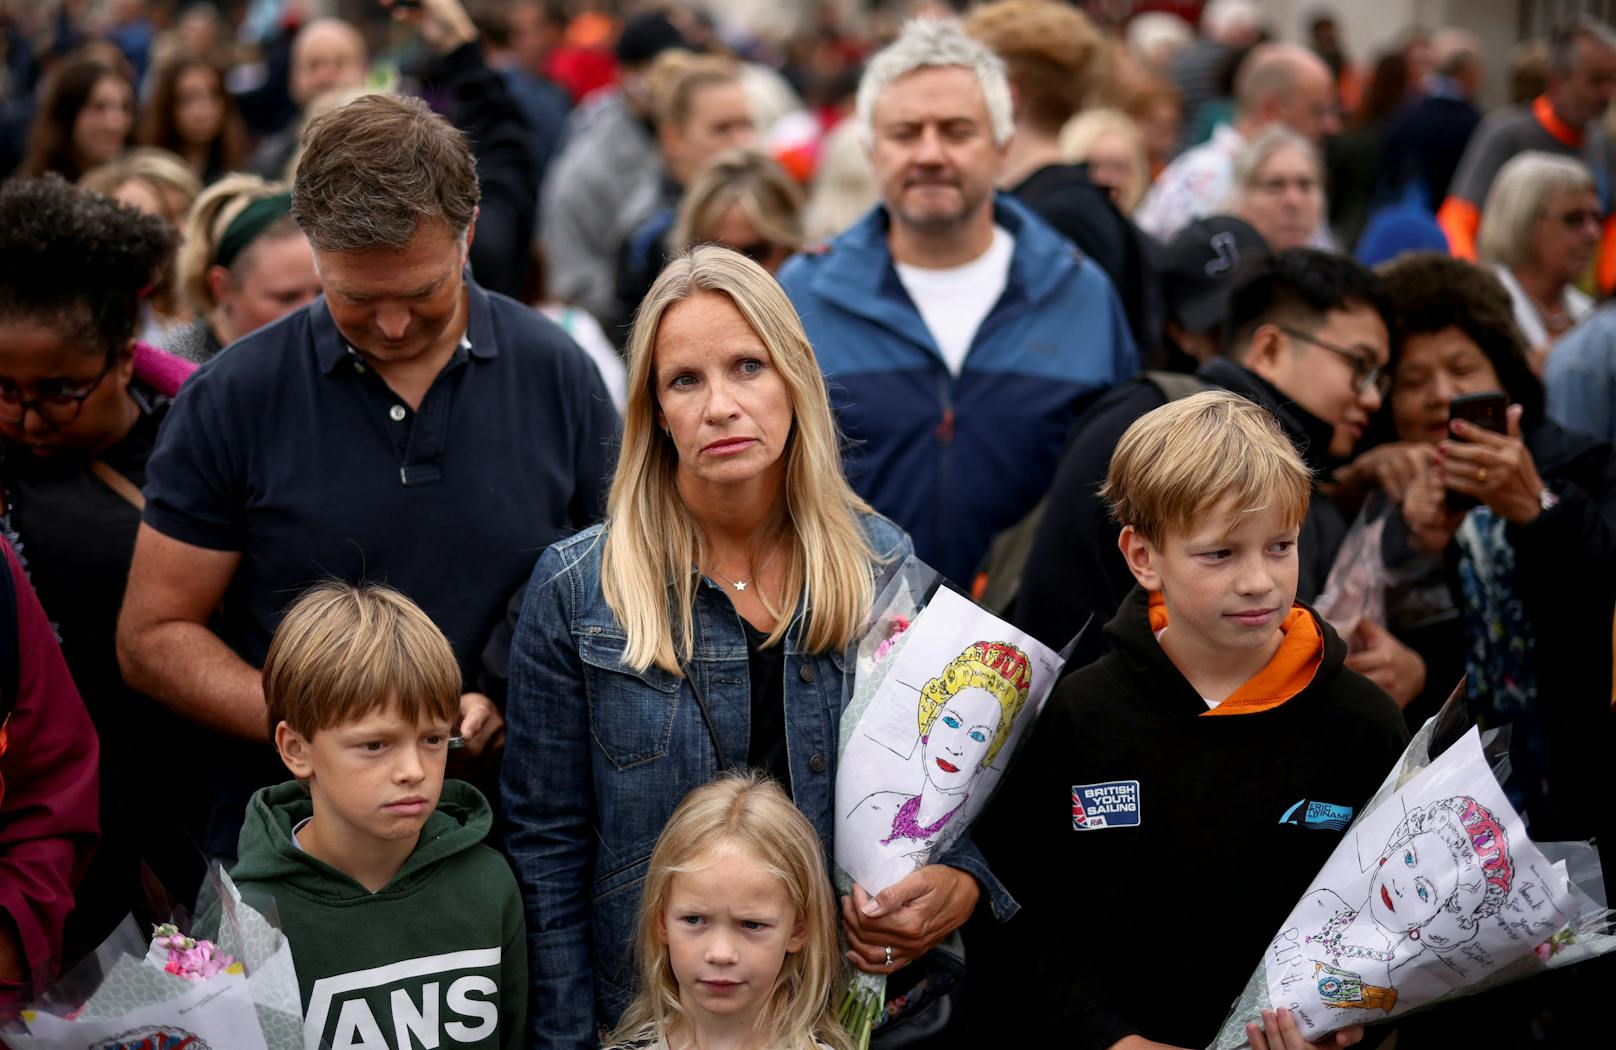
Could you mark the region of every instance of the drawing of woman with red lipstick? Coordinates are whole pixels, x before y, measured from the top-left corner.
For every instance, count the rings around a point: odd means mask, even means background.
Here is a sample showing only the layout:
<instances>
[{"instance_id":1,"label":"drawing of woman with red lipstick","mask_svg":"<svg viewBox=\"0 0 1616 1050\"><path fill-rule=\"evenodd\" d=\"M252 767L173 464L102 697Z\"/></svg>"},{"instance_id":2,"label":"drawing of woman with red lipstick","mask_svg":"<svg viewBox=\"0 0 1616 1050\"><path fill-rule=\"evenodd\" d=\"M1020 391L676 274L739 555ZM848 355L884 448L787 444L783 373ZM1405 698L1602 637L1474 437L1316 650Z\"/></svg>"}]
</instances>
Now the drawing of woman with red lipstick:
<instances>
[{"instance_id":1,"label":"drawing of woman with red lipstick","mask_svg":"<svg viewBox=\"0 0 1616 1050\"><path fill-rule=\"evenodd\" d=\"M1006 743L1017 715L1027 701L1031 684L1031 666L1025 654L1011 643L979 641L971 645L921 688L917 712L924 780L917 795L901 791L878 791L861 800L848 817L856 829L868 829L880 845L909 855L917 868L924 865L967 800L978 775L989 766Z\"/></svg>"},{"instance_id":2,"label":"drawing of woman with red lipstick","mask_svg":"<svg viewBox=\"0 0 1616 1050\"><path fill-rule=\"evenodd\" d=\"M1304 912L1320 920L1303 941L1331 967L1346 967L1368 984L1391 986L1393 973L1429 949L1441 954L1475 937L1481 921L1499 912L1514 882L1506 832L1489 810L1469 796L1455 796L1410 809L1394 830L1369 877L1367 900L1352 909L1333 890L1315 890L1304 903Z\"/></svg>"}]
</instances>

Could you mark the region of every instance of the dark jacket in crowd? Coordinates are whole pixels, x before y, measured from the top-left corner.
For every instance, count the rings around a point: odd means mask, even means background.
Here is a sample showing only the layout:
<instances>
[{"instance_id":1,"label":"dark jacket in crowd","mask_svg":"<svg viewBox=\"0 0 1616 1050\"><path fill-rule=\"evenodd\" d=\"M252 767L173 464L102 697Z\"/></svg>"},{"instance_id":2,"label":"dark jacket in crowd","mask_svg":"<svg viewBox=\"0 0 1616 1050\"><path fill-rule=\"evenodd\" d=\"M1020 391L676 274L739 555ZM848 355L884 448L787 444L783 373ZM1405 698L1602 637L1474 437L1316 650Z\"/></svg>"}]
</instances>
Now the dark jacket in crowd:
<instances>
[{"instance_id":1,"label":"dark jacket in crowd","mask_svg":"<svg viewBox=\"0 0 1616 1050\"><path fill-rule=\"evenodd\" d=\"M1315 666L1292 659L1285 691L1299 690L1276 706L1216 716L1154 638L1146 592L1135 588L1106 628L1114 649L1059 684L1022 755L974 831L992 867L1023 908L1004 926L972 925L967 943L973 981L967 1018L1001 1017L1008 1002L1053 1045L1100 1050L1131 1034L1181 1047L1207 1046L1279 926L1345 833L1337 819L1313 819L1309 801L1333 818L1357 814L1405 748L1408 736L1397 707L1378 687L1343 666L1347 644L1305 605L1297 615L1313 618L1323 651ZM1278 658L1263 673L1280 672Z\"/></svg>"},{"instance_id":2,"label":"dark jacket in crowd","mask_svg":"<svg viewBox=\"0 0 1616 1050\"><path fill-rule=\"evenodd\" d=\"M845 435L844 466L853 489L912 536L918 556L956 582L969 582L995 534L1019 521L1042 497L1070 426L1093 399L1138 371L1138 356L1115 290L1097 266L1012 197L1001 194L994 199L994 220L1016 239L1005 290L979 328L958 376L951 374L894 267L887 241L889 216L880 205L821 250L795 256L780 270L779 280L798 311L827 381L831 401Z\"/></svg>"},{"instance_id":3,"label":"dark jacket in crowd","mask_svg":"<svg viewBox=\"0 0 1616 1050\"><path fill-rule=\"evenodd\" d=\"M541 171L534 163L530 140L532 131L503 74L487 65L480 43L473 41L444 56L438 69L442 87L447 93L448 118L468 136L476 164L481 193L476 231L470 252L471 270L483 288L519 298L531 257L531 241L537 217Z\"/></svg>"},{"instance_id":4,"label":"dark jacket in crowd","mask_svg":"<svg viewBox=\"0 0 1616 1050\"><path fill-rule=\"evenodd\" d=\"M1519 723L1511 734L1513 777L1525 803L1535 839L1555 840L1600 837L1608 865L1616 860L1616 822L1609 813L1609 762L1616 745L1616 716L1612 712L1612 626L1616 605L1616 457L1609 446L1546 421L1526 430L1525 442L1543 480L1560 502L1526 525L1507 527L1506 535L1515 554L1515 592L1532 635L1537 687L1536 709L1519 714L1474 711L1487 724L1514 718ZM1456 646L1461 664L1466 645L1457 544L1450 544L1442 569L1455 614L1420 631L1398 631L1400 638L1425 656L1428 668L1443 667L1451 676ZM1400 520L1388 525L1387 545L1398 541ZM1387 607L1394 631L1399 627L1394 594ZM1437 691L1451 691L1456 677Z\"/></svg>"},{"instance_id":5,"label":"dark jacket in crowd","mask_svg":"<svg viewBox=\"0 0 1616 1050\"><path fill-rule=\"evenodd\" d=\"M1434 211L1448 195L1448 190L1468 140L1481 120L1481 112L1469 100L1449 94L1430 94L1397 114L1389 124L1383 146L1380 195L1383 200L1394 197L1412 181L1420 186L1420 203Z\"/></svg>"},{"instance_id":6,"label":"dark jacket in crowd","mask_svg":"<svg viewBox=\"0 0 1616 1050\"><path fill-rule=\"evenodd\" d=\"M1117 292L1144 364L1155 365L1162 342L1163 304L1143 234L1115 207L1106 190L1090 181L1087 165L1048 165L1035 171L1009 192L1092 259L1110 279Z\"/></svg>"},{"instance_id":7,"label":"dark jacket in crowd","mask_svg":"<svg viewBox=\"0 0 1616 1050\"><path fill-rule=\"evenodd\" d=\"M1134 420L1167 402L1163 391L1145 379L1136 379L1101 397L1074 430L1050 488L1046 508L1029 554L1011 621L1047 644L1064 645L1093 615L1094 621L1067 666L1077 668L1101 655L1109 645L1098 626L1108 620L1135 583L1116 545L1120 530L1097 495L1117 443ZM1332 427L1298 407L1261 377L1226 358L1215 358L1201 367L1197 376L1211 388L1227 389L1260 404L1274 415L1316 476L1325 470ZM1308 602L1320 593L1346 530L1345 518L1332 502L1315 490L1299 539L1299 598Z\"/></svg>"}]
</instances>

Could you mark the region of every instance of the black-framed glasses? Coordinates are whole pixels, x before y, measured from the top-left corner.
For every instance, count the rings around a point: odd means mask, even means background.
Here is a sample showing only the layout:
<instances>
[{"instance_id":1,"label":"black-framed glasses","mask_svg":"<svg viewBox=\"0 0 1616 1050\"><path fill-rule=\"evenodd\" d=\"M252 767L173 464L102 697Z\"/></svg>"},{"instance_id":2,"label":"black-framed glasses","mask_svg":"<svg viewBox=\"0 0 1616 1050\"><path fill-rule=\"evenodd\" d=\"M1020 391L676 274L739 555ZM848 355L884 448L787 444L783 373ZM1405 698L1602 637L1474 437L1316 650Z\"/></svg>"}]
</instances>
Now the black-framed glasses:
<instances>
[{"instance_id":1,"label":"black-framed glasses","mask_svg":"<svg viewBox=\"0 0 1616 1050\"><path fill-rule=\"evenodd\" d=\"M81 413L85 400L93 394L105 376L111 372L118 362L114 359L109 362L88 385L76 389L56 382L45 383L34 398L23 398L21 388L9 378L0 377L0 422L11 424L21 423L31 408L47 423L56 427L70 425Z\"/></svg>"},{"instance_id":2,"label":"black-framed glasses","mask_svg":"<svg viewBox=\"0 0 1616 1050\"><path fill-rule=\"evenodd\" d=\"M1352 365L1354 389L1362 394L1373 388L1383 398L1391 389L1392 377L1373 358L1364 353L1336 345L1294 328L1282 325L1276 327L1290 337L1331 352L1347 360Z\"/></svg>"}]
</instances>

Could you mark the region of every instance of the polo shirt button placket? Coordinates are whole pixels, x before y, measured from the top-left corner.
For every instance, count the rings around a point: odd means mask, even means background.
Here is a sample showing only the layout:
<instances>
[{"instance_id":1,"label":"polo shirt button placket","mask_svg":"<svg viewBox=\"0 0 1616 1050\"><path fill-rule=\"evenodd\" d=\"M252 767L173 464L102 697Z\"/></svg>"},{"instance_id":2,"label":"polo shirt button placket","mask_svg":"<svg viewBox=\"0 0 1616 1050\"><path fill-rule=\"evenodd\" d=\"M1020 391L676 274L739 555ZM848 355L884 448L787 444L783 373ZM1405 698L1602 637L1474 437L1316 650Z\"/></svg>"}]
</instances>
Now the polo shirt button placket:
<instances>
[{"instance_id":1,"label":"polo shirt button placket","mask_svg":"<svg viewBox=\"0 0 1616 1050\"><path fill-rule=\"evenodd\" d=\"M406 417L407 413L405 408L401 405L394 404L389 410L389 416L392 421L397 422L402 422Z\"/></svg>"}]
</instances>

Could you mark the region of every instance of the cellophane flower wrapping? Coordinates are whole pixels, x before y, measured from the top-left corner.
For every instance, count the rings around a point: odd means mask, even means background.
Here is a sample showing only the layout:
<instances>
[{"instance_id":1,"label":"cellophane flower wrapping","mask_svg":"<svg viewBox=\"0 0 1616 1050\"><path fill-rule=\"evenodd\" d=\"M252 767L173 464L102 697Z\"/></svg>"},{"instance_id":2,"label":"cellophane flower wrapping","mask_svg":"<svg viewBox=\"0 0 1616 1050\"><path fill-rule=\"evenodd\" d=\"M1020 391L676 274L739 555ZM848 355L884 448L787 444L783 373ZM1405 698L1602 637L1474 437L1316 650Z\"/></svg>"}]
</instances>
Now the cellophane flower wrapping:
<instances>
[{"instance_id":1,"label":"cellophane flower wrapping","mask_svg":"<svg viewBox=\"0 0 1616 1050\"><path fill-rule=\"evenodd\" d=\"M220 868L209 873L210 886L219 901L202 925L217 926L209 958L198 957L195 945L176 957L165 944L151 945L132 916L88 960L72 970L0 1032L0 1038L13 1050L95 1050L126 1045L183 1046L188 1050L303 1050L300 994L290 948L271 915L244 903L237 889ZM170 962L184 972L170 972Z\"/></svg>"},{"instance_id":2,"label":"cellophane flower wrapping","mask_svg":"<svg viewBox=\"0 0 1616 1050\"><path fill-rule=\"evenodd\" d=\"M847 649L835 800L835 854L837 888L848 894L856 881L872 896L946 853L985 805L1058 678L1065 658L946 587L936 571L912 556L890 569L863 627ZM885 1003L886 977L855 971L838 1014L860 1049L899 1005Z\"/></svg>"},{"instance_id":3,"label":"cellophane flower wrapping","mask_svg":"<svg viewBox=\"0 0 1616 1050\"><path fill-rule=\"evenodd\" d=\"M1423 726L1278 931L1210 1048L1228 1050L1247 1045L1246 1024L1260 1021L1262 1009L1289 1008L1306 1040L1317 1041L1341 1027L1379 1022L1601 955L1615 948L1597 854L1590 843L1537 843L1528 838L1526 821L1508 799L1508 727L1484 733L1470 725L1459 691Z\"/></svg>"}]
</instances>

